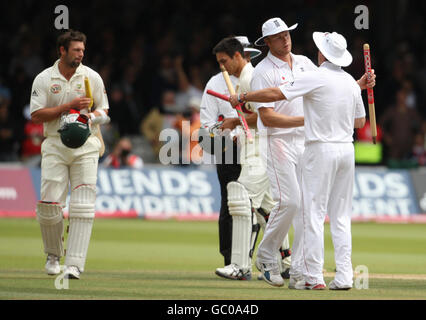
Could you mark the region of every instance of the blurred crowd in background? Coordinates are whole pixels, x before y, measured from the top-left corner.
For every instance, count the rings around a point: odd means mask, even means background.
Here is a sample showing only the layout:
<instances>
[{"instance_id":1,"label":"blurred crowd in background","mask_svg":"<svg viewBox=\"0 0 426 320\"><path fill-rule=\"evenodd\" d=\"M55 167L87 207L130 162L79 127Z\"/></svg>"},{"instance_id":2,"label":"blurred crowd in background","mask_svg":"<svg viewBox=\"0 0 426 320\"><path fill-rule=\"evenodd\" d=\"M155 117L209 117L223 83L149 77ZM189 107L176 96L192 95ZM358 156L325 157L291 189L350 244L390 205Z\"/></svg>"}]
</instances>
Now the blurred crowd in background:
<instances>
[{"instance_id":1,"label":"blurred crowd in background","mask_svg":"<svg viewBox=\"0 0 426 320\"><path fill-rule=\"evenodd\" d=\"M39 165L40 145L43 139L41 126L31 122L29 111L30 93L34 77L57 60L56 39L60 32L54 28L55 7L60 4L68 5L69 13L69 27L86 33L88 39L83 63L97 71L103 78L109 99L111 123L102 127L107 153L101 160L106 167L142 167L144 163L159 163L158 154L163 142L159 140L160 131L166 128L177 129L182 135L190 135L199 125L199 107L204 87L210 77L220 71L211 50L219 40L230 35L247 35L252 43L260 36L262 23L272 17L279 16L289 25L299 23L298 28L292 32L293 53L306 55L316 63L316 49L311 36L313 31L337 31L346 37L349 49L355 60L346 70L357 79L364 73L362 45L370 42L373 67L378 75L375 93L379 154L374 161L364 161L396 167L413 167L426 165L425 137L426 131L426 29L423 17L426 12L426 2L402 0L386 1L363 1L369 10L369 30L357 30L353 24L357 14L353 12L359 1L333 1L321 2L316 0L252 3L240 1L202 1L176 0L139 1L123 0L118 2L92 1L85 4L45 1L0 2L1 27L0 38L2 45L0 71L0 162L22 162L28 165ZM367 127L355 134L358 144L371 144L371 137ZM255 66L264 56L266 52L252 62ZM189 121L190 126L181 126L184 120ZM187 157L187 152L183 151L181 157ZM368 106L364 92L364 103ZM362 155L358 162L363 164Z\"/></svg>"}]
</instances>

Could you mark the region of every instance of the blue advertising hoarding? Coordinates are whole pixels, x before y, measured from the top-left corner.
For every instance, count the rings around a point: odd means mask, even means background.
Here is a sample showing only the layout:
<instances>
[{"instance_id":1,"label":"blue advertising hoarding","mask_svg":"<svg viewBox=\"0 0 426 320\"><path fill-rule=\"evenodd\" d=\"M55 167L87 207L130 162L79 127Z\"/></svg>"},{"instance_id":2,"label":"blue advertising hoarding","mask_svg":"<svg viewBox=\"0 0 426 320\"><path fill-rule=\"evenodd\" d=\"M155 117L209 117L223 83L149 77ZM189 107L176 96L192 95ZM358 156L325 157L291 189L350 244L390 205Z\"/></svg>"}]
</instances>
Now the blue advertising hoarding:
<instances>
[{"instance_id":1,"label":"blue advertising hoarding","mask_svg":"<svg viewBox=\"0 0 426 320\"><path fill-rule=\"evenodd\" d=\"M96 217L136 217L150 219L166 219L170 218L198 220L217 220L220 209L220 188L214 166L206 167L146 166L142 169L108 169L100 168L98 172L96 210ZM391 170L380 167L357 167L355 173L354 195L353 202L353 221L373 220L380 221L411 221L415 222L426 221L426 216L420 208L413 182L415 172L406 170ZM40 169L30 169L23 167L19 169L3 167L3 173L0 188L0 216L35 216L35 202L40 199ZM23 178L27 176L28 181L24 182L4 177L17 177L17 171L22 172ZM18 201L21 206L24 202L28 202L24 210L17 205ZM8 196L13 190L14 198ZM28 194L35 194L32 199ZM24 189L18 186L27 186Z\"/></svg>"}]
</instances>

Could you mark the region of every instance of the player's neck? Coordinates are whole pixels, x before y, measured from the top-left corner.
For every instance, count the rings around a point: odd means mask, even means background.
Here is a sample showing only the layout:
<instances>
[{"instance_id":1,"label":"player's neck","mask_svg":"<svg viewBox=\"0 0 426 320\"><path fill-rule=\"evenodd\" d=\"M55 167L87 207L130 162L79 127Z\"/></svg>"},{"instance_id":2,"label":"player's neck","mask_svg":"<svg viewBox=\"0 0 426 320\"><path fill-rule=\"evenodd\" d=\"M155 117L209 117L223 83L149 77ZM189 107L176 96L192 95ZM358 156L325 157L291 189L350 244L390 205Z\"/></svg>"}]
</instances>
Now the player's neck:
<instances>
[{"instance_id":1,"label":"player's neck","mask_svg":"<svg viewBox=\"0 0 426 320\"><path fill-rule=\"evenodd\" d=\"M235 75L238 79L240 76L242 71L247 64L248 62L244 59L243 59L237 72Z\"/></svg>"},{"instance_id":2,"label":"player's neck","mask_svg":"<svg viewBox=\"0 0 426 320\"><path fill-rule=\"evenodd\" d=\"M289 52L285 54L280 54L271 52L274 56L281 60L289 64L290 69L292 69L292 60L291 53Z\"/></svg>"},{"instance_id":3,"label":"player's neck","mask_svg":"<svg viewBox=\"0 0 426 320\"><path fill-rule=\"evenodd\" d=\"M69 81L76 71L77 68L74 68L69 66L61 60L60 59L58 66L59 72Z\"/></svg>"}]
</instances>

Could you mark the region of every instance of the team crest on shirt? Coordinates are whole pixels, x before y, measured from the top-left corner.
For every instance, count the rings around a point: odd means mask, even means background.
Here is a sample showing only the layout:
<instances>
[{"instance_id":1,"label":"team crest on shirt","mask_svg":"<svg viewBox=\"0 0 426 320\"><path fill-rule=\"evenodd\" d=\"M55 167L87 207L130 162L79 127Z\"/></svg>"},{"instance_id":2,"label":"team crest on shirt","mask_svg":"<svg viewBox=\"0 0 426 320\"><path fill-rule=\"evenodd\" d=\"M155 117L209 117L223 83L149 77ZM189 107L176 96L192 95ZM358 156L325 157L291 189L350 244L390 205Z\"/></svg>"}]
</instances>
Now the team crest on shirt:
<instances>
[{"instance_id":1,"label":"team crest on shirt","mask_svg":"<svg viewBox=\"0 0 426 320\"><path fill-rule=\"evenodd\" d=\"M77 83L76 86L76 87L75 91L80 94L84 93L85 92L83 88L83 85L81 83Z\"/></svg>"},{"instance_id":2,"label":"team crest on shirt","mask_svg":"<svg viewBox=\"0 0 426 320\"><path fill-rule=\"evenodd\" d=\"M61 86L58 84L53 84L50 89L51 93L56 94L60 92L61 90Z\"/></svg>"}]
</instances>

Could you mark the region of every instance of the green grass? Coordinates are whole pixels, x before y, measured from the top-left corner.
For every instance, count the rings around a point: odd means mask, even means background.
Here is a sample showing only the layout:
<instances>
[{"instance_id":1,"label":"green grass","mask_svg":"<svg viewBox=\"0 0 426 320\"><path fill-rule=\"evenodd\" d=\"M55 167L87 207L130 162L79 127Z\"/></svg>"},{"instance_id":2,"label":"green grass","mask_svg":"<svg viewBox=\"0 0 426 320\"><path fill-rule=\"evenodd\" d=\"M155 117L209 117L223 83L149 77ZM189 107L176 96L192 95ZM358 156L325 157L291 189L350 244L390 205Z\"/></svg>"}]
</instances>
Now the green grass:
<instances>
[{"instance_id":1,"label":"green grass","mask_svg":"<svg viewBox=\"0 0 426 320\"><path fill-rule=\"evenodd\" d=\"M184 299L195 300L222 299L248 299L252 300L287 299L426 299L426 225L406 225L354 224L352 228L353 238L353 266L364 265L368 267L370 275L368 290L353 290L346 292L323 291L319 292L290 290L285 287L274 288L261 281L233 281L219 278L213 273L216 267L222 266L223 260L218 251L218 234L217 222L194 222L99 219L95 221L85 271L80 280L69 281L69 290L57 290L54 285L55 278L44 275L44 257L39 227L36 219L0 219L0 299ZM329 273L335 269L330 232L327 224L325 243L325 268ZM417 275L418 280L390 279L378 278L371 274L400 275L406 274ZM326 276L327 283L333 278Z\"/></svg>"}]
</instances>

